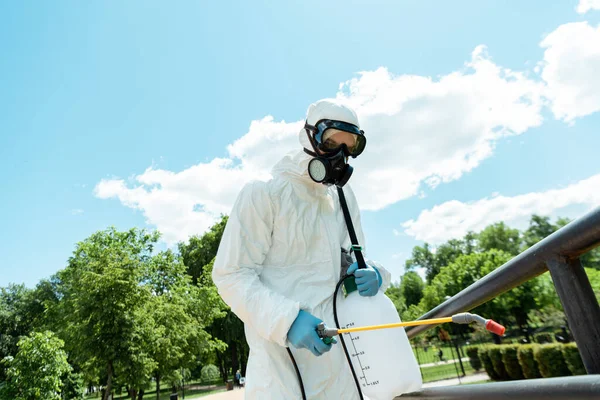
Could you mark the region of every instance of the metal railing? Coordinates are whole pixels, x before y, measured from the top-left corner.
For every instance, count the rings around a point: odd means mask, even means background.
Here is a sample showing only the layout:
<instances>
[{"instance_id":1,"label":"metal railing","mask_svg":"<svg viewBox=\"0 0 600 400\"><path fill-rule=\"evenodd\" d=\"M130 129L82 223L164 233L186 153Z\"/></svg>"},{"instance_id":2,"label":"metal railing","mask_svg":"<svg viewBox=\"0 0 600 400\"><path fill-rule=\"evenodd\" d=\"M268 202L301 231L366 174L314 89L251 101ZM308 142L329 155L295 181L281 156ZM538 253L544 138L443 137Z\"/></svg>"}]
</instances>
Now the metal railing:
<instances>
[{"instance_id":1,"label":"metal railing","mask_svg":"<svg viewBox=\"0 0 600 400\"><path fill-rule=\"evenodd\" d=\"M462 398L492 400L498 398L547 398L551 399L574 398L582 399L589 398L600 399L600 308L579 257L589 251L600 245L600 207L599 207L555 232L473 284L419 318L424 319L446 317L461 312L468 311L536 277L549 270L566 317L588 375L587 377L572 377L515 381L474 385L459 387L442 387L425 389L417 393L406 394L396 399L426 398L431 399L447 399ZM406 330L407 334L410 339L436 325L422 325ZM536 387L547 395L541 397L535 397L534 393ZM565 390L574 390L569 397Z\"/></svg>"}]
</instances>

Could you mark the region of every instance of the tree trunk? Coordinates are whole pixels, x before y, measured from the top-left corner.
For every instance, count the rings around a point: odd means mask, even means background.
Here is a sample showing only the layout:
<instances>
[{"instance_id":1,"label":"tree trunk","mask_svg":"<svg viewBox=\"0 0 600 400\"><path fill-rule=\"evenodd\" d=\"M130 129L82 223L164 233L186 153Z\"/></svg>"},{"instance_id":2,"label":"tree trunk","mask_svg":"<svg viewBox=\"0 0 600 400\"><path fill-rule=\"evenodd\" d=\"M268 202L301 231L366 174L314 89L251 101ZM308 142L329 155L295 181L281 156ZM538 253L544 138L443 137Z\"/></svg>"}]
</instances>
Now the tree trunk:
<instances>
[{"instance_id":1,"label":"tree trunk","mask_svg":"<svg viewBox=\"0 0 600 400\"><path fill-rule=\"evenodd\" d=\"M128 393L131 398L131 400L136 400L137 396L137 390L132 388L128 388Z\"/></svg>"},{"instance_id":2,"label":"tree trunk","mask_svg":"<svg viewBox=\"0 0 600 400\"><path fill-rule=\"evenodd\" d=\"M243 342L240 346L240 354L241 368L241 372L242 376L246 376L246 372L247 358L248 356L245 342Z\"/></svg>"},{"instance_id":3,"label":"tree trunk","mask_svg":"<svg viewBox=\"0 0 600 400\"><path fill-rule=\"evenodd\" d=\"M156 400L160 400L160 375L157 373L155 377L156 381Z\"/></svg>"},{"instance_id":4,"label":"tree trunk","mask_svg":"<svg viewBox=\"0 0 600 400\"><path fill-rule=\"evenodd\" d=\"M103 398L103 400L108 400L111 394L112 390L113 367L113 365L112 361L109 361L107 367L107 376L108 374L107 384L105 388L105 392Z\"/></svg>"},{"instance_id":5,"label":"tree trunk","mask_svg":"<svg viewBox=\"0 0 600 400\"><path fill-rule=\"evenodd\" d=\"M239 366L238 351L238 344L237 342L233 342L230 346L231 350L231 369L234 376L237 371Z\"/></svg>"},{"instance_id":6,"label":"tree trunk","mask_svg":"<svg viewBox=\"0 0 600 400\"><path fill-rule=\"evenodd\" d=\"M144 394L145 394L145 390L144 389L140 389L138 393L138 395L137 400L143 400Z\"/></svg>"},{"instance_id":7,"label":"tree trunk","mask_svg":"<svg viewBox=\"0 0 600 400\"><path fill-rule=\"evenodd\" d=\"M224 383L225 382L226 384L227 379L227 375L224 367L224 363L223 358L220 352L217 352L217 361L221 377Z\"/></svg>"}]
</instances>

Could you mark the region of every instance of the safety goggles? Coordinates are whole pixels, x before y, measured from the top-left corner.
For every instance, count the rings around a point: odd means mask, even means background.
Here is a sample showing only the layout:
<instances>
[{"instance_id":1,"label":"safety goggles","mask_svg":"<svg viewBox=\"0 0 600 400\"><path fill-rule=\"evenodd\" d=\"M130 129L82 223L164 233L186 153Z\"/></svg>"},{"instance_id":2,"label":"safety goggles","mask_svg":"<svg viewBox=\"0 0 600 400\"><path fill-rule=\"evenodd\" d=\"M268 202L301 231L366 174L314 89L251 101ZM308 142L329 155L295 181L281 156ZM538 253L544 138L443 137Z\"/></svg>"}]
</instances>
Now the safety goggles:
<instances>
[{"instance_id":1,"label":"safety goggles","mask_svg":"<svg viewBox=\"0 0 600 400\"><path fill-rule=\"evenodd\" d=\"M323 152L329 153L337 151L343 147L348 157L349 156L356 157L362 153L366 145L366 138L363 131L356 126L342 121L330 120L321 120L314 126L306 124L306 127L313 131L313 136L317 146ZM350 148L344 143L337 143L333 140L329 139L323 142L325 131L329 129L335 129L351 133L355 135L355 143Z\"/></svg>"}]
</instances>

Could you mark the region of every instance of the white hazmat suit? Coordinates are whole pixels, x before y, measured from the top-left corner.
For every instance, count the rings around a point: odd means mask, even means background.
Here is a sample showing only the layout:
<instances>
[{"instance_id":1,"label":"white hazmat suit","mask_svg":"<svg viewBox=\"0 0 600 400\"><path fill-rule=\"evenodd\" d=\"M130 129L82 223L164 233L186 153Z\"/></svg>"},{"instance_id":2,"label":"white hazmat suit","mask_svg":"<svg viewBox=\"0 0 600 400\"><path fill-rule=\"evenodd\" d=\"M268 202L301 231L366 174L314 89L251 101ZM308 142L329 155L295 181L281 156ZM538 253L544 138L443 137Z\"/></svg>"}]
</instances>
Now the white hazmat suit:
<instances>
[{"instance_id":1,"label":"white hazmat suit","mask_svg":"<svg viewBox=\"0 0 600 400\"><path fill-rule=\"evenodd\" d=\"M221 296L245 325L245 331L250 350L247 370L246 399L301 399L299 383L286 347L290 347L302 376L307 399L359 399L357 389L340 343L334 344L331 350L318 357L307 350L294 348L287 340L287 333L301 308L321 319L330 327L335 327L333 312L333 292L340 277L341 247L349 250L351 245L336 189L314 182L306 171L311 157L302 150L284 157L272 169L272 179L266 182L254 181L243 187L231 211L214 264L212 276ZM358 125L355 113L331 103L320 108L312 105L306 117L309 124L323 118L337 119ZM352 190L348 184L343 188L360 245L365 245L359 210ZM390 285L390 273L372 260L366 263L377 268L382 278L381 291L385 291ZM301 129L299 136L302 147L313 150L305 132Z\"/></svg>"}]
</instances>

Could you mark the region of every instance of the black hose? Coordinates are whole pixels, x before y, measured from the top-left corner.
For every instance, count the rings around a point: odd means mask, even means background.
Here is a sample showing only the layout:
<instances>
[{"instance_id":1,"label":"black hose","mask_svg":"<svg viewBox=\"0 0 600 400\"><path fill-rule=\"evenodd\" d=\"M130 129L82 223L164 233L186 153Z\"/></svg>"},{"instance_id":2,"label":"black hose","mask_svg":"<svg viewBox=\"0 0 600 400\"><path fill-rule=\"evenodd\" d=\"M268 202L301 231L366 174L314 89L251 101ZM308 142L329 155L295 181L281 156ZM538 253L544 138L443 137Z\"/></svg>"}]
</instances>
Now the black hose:
<instances>
[{"instance_id":1,"label":"black hose","mask_svg":"<svg viewBox=\"0 0 600 400\"><path fill-rule=\"evenodd\" d=\"M296 362L291 351L288 346L286 348L288 353L293 363L299 382L302 394L302 400L306 400L306 396L304 387L300 372Z\"/></svg>"},{"instance_id":2,"label":"black hose","mask_svg":"<svg viewBox=\"0 0 600 400\"><path fill-rule=\"evenodd\" d=\"M364 400L360 386L360 384L355 372L353 365L342 334L339 337L341 341L344 352L350 368L358 391L359 397L362 400ZM338 328L340 327L337 314L337 296L339 289L344 281L348 278L352 277L354 275L344 275L339 281L336 286L334 293L333 302L333 307L334 317L335 323ZM302 379L296 362L290 349L286 348L294 366L298 379L302 394L302 399L306 400L306 397Z\"/></svg>"},{"instance_id":3,"label":"black hose","mask_svg":"<svg viewBox=\"0 0 600 400\"><path fill-rule=\"evenodd\" d=\"M339 337L350 368L355 382L360 399L364 400L360 386L360 384L355 372L353 365L342 334L340 334ZM334 318L337 329L341 328L338 320L337 311L337 296L339 289L344 281L354 275L344 275L337 284L334 292L333 305Z\"/></svg>"}]
</instances>

